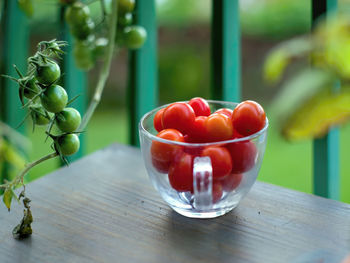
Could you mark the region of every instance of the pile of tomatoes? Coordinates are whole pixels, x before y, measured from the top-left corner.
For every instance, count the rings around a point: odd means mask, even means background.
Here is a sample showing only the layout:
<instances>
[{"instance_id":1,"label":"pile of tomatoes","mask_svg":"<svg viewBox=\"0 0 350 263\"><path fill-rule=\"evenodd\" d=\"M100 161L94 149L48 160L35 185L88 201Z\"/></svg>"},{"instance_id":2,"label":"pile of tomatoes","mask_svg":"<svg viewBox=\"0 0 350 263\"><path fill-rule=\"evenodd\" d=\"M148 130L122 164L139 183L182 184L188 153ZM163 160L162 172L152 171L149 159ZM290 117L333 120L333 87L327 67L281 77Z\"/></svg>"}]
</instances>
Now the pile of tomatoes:
<instances>
[{"instance_id":1,"label":"pile of tomatoes","mask_svg":"<svg viewBox=\"0 0 350 263\"><path fill-rule=\"evenodd\" d=\"M208 102L202 98L197 97L192 99L187 103L183 102L177 102L159 110L154 117L154 127L158 133L157 137L167 140L184 143L208 143L219 142L208 145L197 145L169 143L153 140L151 147L151 153L152 163L155 169L159 172L168 174L169 182L173 189L180 192L193 192L193 161L195 157L210 157L213 170L213 201L216 202L222 197L224 191L229 192L237 188L241 181L243 173L248 171L254 166L257 156L257 150L255 144L248 139L236 142L224 143L220 144L220 141L225 141L238 138L242 138L253 134L264 128L266 120L266 116L262 107L257 103L253 101L246 101L242 102L233 110L226 108L220 109L212 113Z\"/></svg>"}]
</instances>

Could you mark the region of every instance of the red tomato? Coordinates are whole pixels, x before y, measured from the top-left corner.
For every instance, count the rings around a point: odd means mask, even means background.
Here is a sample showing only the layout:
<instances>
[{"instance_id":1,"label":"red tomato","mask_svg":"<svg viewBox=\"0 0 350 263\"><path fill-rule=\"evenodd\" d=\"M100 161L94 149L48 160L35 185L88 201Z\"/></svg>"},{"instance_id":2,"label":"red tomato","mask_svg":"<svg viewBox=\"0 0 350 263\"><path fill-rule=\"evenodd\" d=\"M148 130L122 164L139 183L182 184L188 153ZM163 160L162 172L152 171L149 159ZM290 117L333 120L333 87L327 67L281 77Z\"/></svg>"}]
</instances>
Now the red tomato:
<instances>
[{"instance_id":1,"label":"red tomato","mask_svg":"<svg viewBox=\"0 0 350 263\"><path fill-rule=\"evenodd\" d=\"M169 169L169 173L168 176L170 184L172 188L178 191L193 191L193 156L189 154L185 153L183 153L183 154L174 160L171 165Z\"/></svg>"},{"instance_id":2,"label":"red tomato","mask_svg":"<svg viewBox=\"0 0 350 263\"><path fill-rule=\"evenodd\" d=\"M231 139L233 138L233 128L231 120L226 115L214 113L215 114L212 114L208 117L207 118L205 122L205 126L209 142L210 141L219 141Z\"/></svg>"},{"instance_id":3,"label":"red tomato","mask_svg":"<svg viewBox=\"0 0 350 263\"><path fill-rule=\"evenodd\" d=\"M151 150L152 162L154 166L158 171L163 172L167 172L171 162L176 156L182 152L182 148L181 146L164 143L157 141L153 141L151 146ZM184 137L181 132L174 129L164 129L156 136L163 139L181 142L184 142Z\"/></svg>"},{"instance_id":4,"label":"red tomato","mask_svg":"<svg viewBox=\"0 0 350 263\"><path fill-rule=\"evenodd\" d=\"M228 150L224 147L216 146L211 146L213 147L208 147L203 150L201 154L201 156L206 156L210 157L212 165L213 171L213 178L221 178L225 176L230 174L232 169L232 162L230 154Z\"/></svg>"},{"instance_id":5,"label":"red tomato","mask_svg":"<svg viewBox=\"0 0 350 263\"><path fill-rule=\"evenodd\" d=\"M164 111L164 107L163 109L158 110L154 117L154 121L153 119L154 124L154 128L159 132L164 129L163 127L162 120L162 116Z\"/></svg>"},{"instance_id":6,"label":"red tomato","mask_svg":"<svg viewBox=\"0 0 350 263\"><path fill-rule=\"evenodd\" d=\"M195 97L190 100L188 104L192 107L194 111L196 116L208 116L212 113L211 112L208 102L204 99L199 97Z\"/></svg>"},{"instance_id":7,"label":"red tomato","mask_svg":"<svg viewBox=\"0 0 350 263\"><path fill-rule=\"evenodd\" d=\"M220 201L221 198L223 194L223 187L221 183L217 182L213 182L212 191L212 199L213 203L217 203L216 202Z\"/></svg>"},{"instance_id":8,"label":"red tomato","mask_svg":"<svg viewBox=\"0 0 350 263\"><path fill-rule=\"evenodd\" d=\"M185 134L186 134L192 130L193 124L195 120L195 114L192 108L189 104L180 102L177 102L172 104L165 108L164 112L163 113L162 124L163 122L163 128L167 129L170 128L176 129Z\"/></svg>"},{"instance_id":9,"label":"red tomato","mask_svg":"<svg viewBox=\"0 0 350 263\"><path fill-rule=\"evenodd\" d=\"M231 154L232 162L232 173L241 173L245 172L249 170L254 166L256 157L257 155L257 151L255 145L250 141L244 141L242 142L238 142L227 144L226 147L230 153Z\"/></svg>"},{"instance_id":10,"label":"red tomato","mask_svg":"<svg viewBox=\"0 0 350 263\"><path fill-rule=\"evenodd\" d=\"M204 116L199 116L195 118L195 119L192 130L189 133L189 139L188 137L189 142L197 143L206 142L207 142L208 138L207 131L206 132L205 122L208 117Z\"/></svg>"},{"instance_id":11,"label":"red tomato","mask_svg":"<svg viewBox=\"0 0 350 263\"><path fill-rule=\"evenodd\" d=\"M233 110L226 108L222 108L216 111L215 112L215 113L222 114L226 115L227 117L232 118Z\"/></svg>"},{"instance_id":12,"label":"red tomato","mask_svg":"<svg viewBox=\"0 0 350 263\"><path fill-rule=\"evenodd\" d=\"M221 180L220 181L222 185L224 191L229 192L230 192L237 188L242 180L243 174L239 173L240 174L231 174L225 177Z\"/></svg>"},{"instance_id":13,"label":"red tomato","mask_svg":"<svg viewBox=\"0 0 350 263\"><path fill-rule=\"evenodd\" d=\"M238 133L244 136L248 136L257 132L263 128L265 124L266 115L263 108L257 103L249 100L239 103L233 112L232 118L232 122L234 127Z\"/></svg>"}]
</instances>

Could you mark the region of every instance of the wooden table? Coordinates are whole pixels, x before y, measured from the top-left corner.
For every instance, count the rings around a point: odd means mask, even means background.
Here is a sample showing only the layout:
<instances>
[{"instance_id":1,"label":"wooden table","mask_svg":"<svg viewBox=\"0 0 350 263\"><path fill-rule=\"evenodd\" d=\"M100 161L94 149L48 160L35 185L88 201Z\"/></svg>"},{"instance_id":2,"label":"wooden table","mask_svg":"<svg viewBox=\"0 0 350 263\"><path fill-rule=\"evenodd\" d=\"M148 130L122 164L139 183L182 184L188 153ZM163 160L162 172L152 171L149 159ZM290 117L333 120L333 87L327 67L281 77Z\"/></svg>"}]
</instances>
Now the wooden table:
<instances>
[{"instance_id":1,"label":"wooden table","mask_svg":"<svg viewBox=\"0 0 350 263\"><path fill-rule=\"evenodd\" d=\"M27 194L32 200L32 211L35 218L33 225L34 232L31 238L19 241L12 238L11 231L22 215L22 206L16 205L11 213L7 213L2 204L0 211L0 263L15 262L37 263L42 262L217 262L296 262L339 262L350 251L350 205L286 189L268 184L257 182L247 196L236 209L224 216L214 219L204 220L186 218L172 211L161 199L150 183L138 149L116 144L86 157L66 168L61 169L30 184L27 189Z\"/></svg>"}]
</instances>

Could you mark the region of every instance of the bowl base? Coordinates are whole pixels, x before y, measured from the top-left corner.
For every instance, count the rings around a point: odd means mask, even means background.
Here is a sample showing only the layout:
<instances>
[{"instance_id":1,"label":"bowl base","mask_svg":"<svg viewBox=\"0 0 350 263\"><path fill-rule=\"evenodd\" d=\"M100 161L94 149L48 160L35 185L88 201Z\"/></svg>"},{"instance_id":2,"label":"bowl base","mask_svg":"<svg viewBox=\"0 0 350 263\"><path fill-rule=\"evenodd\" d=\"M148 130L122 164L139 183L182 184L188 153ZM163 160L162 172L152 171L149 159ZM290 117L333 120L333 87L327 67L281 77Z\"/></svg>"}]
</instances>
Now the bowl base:
<instances>
[{"instance_id":1,"label":"bowl base","mask_svg":"<svg viewBox=\"0 0 350 263\"><path fill-rule=\"evenodd\" d=\"M173 210L182 215L186 217L193 218L199 218L204 219L215 218L223 215L229 212L234 209L237 205L237 204L234 206L222 208L216 210L214 209L210 211L204 211L206 212L200 211L192 210L176 207L172 207Z\"/></svg>"}]
</instances>

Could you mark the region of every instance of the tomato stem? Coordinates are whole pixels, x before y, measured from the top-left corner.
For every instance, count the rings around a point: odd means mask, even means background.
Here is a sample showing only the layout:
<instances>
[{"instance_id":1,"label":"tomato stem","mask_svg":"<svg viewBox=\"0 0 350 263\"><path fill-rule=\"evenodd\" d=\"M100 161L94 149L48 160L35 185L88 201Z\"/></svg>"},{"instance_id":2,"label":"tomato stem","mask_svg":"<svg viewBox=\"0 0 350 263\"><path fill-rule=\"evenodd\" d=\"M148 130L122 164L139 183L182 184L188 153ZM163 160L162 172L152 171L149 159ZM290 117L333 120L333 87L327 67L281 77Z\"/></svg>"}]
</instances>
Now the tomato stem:
<instances>
[{"instance_id":1,"label":"tomato stem","mask_svg":"<svg viewBox=\"0 0 350 263\"><path fill-rule=\"evenodd\" d=\"M115 46L114 42L116 33L117 22L118 10L118 0L113 0L112 5L112 12L110 16L109 24L108 39L107 51L105 54L104 62L101 69L99 76L98 82L95 90L93 98L89 105L88 109L84 116L80 126L78 130L84 130L92 116L101 99L101 96L110 71L111 63L114 52L114 48Z\"/></svg>"}]
</instances>

